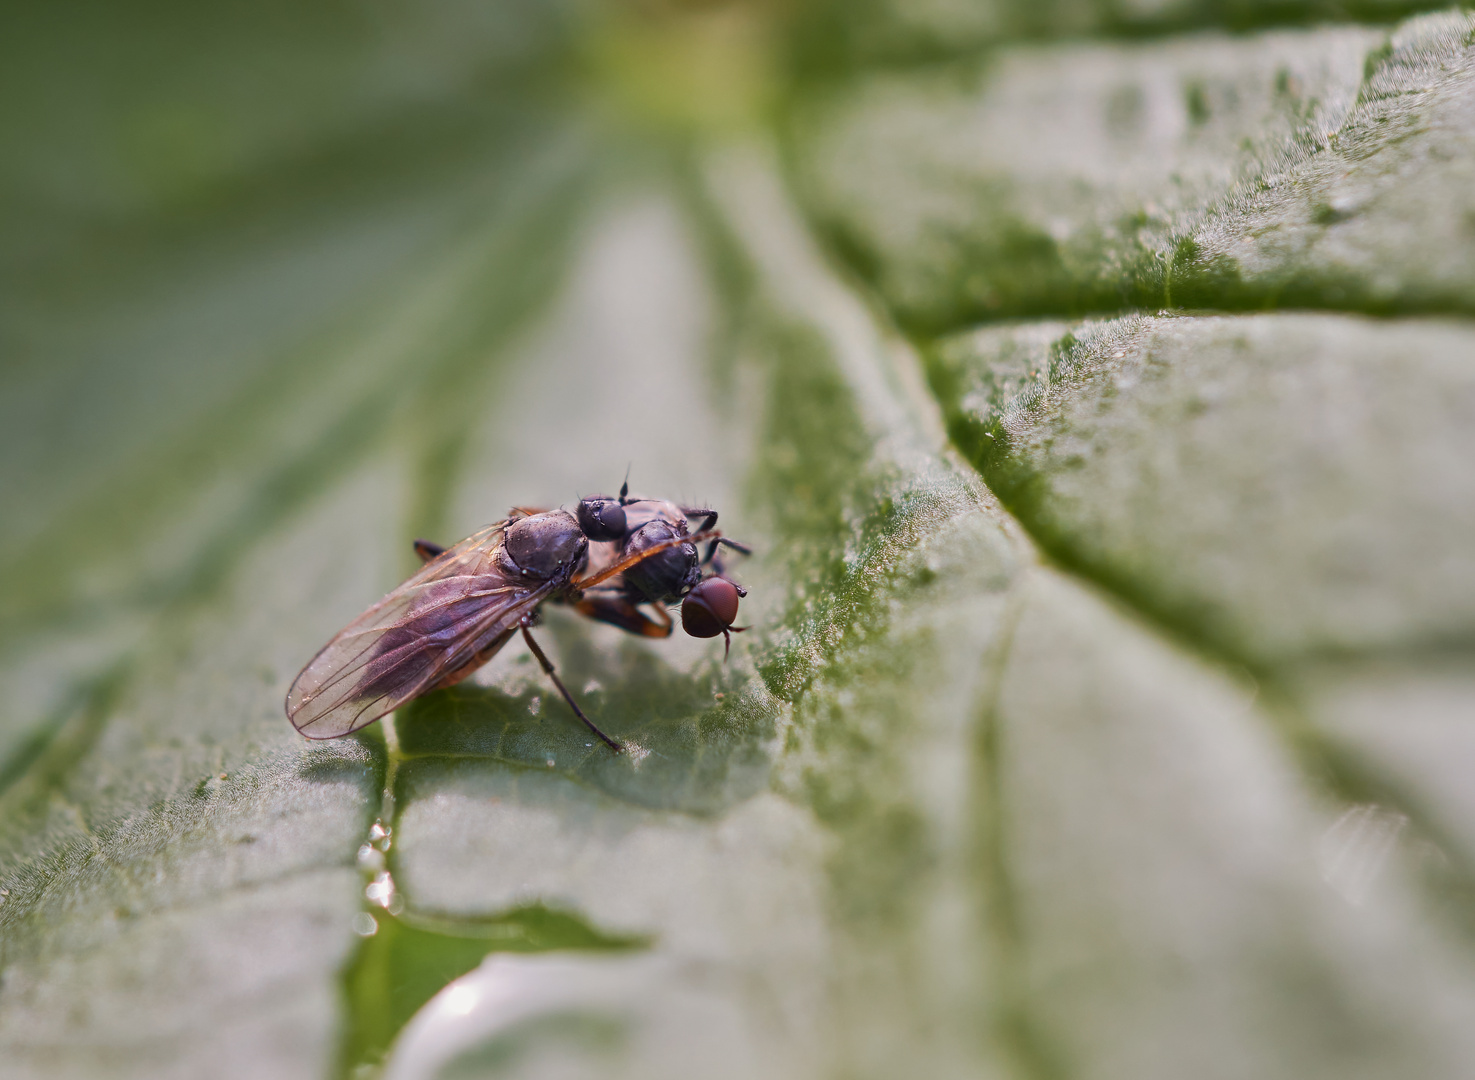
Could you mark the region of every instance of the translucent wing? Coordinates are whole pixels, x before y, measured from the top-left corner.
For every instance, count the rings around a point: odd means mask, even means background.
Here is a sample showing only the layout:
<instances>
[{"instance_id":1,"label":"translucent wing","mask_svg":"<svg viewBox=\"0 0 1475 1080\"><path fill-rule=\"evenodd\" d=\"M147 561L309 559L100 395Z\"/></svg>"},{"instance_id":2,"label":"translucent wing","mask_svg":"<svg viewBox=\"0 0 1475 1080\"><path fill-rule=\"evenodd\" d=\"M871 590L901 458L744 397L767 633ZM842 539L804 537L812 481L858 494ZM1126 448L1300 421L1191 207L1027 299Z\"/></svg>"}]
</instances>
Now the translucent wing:
<instances>
[{"instance_id":1,"label":"translucent wing","mask_svg":"<svg viewBox=\"0 0 1475 1080\"><path fill-rule=\"evenodd\" d=\"M521 617L545 599L558 582L529 585L508 577L496 560L507 522L483 529L441 554L334 637L298 675L286 698L286 714L300 733L315 740L339 737L365 726L448 678L488 659L505 642Z\"/></svg>"}]
</instances>

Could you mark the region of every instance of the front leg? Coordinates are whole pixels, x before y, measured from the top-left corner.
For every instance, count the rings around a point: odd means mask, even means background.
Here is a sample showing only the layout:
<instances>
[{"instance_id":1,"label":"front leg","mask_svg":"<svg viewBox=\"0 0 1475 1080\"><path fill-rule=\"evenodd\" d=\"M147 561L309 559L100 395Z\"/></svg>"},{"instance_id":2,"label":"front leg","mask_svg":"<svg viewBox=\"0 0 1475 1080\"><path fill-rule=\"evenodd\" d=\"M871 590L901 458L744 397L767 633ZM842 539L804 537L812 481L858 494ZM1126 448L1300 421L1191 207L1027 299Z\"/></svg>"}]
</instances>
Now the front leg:
<instances>
[{"instance_id":1,"label":"front leg","mask_svg":"<svg viewBox=\"0 0 1475 1080\"><path fill-rule=\"evenodd\" d=\"M720 547L725 547L733 550L745 556L752 555L752 549L744 545L731 540L725 537L719 537L710 543L706 554L702 561L703 565L712 564L717 573L722 573L721 563L717 561L718 552Z\"/></svg>"},{"instance_id":2,"label":"front leg","mask_svg":"<svg viewBox=\"0 0 1475 1080\"><path fill-rule=\"evenodd\" d=\"M724 537L713 540L702 561L703 565L712 564L720 574L722 564L714 562L720 546L726 547L745 555L751 555L751 549L744 545ZM720 515L717 510L682 506L678 508L689 518L704 518L697 528L698 532L711 531L715 526Z\"/></svg>"},{"instance_id":3,"label":"front leg","mask_svg":"<svg viewBox=\"0 0 1475 1080\"><path fill-rule=\"evenodd\" d=\"M715 527L719 516L718 511L707 508L697 508L681 506L679 508L684 515L689 518L696 518L700 517L704 519L696 531L701 532L708 531Z\"/></svg>"}]
</instances>

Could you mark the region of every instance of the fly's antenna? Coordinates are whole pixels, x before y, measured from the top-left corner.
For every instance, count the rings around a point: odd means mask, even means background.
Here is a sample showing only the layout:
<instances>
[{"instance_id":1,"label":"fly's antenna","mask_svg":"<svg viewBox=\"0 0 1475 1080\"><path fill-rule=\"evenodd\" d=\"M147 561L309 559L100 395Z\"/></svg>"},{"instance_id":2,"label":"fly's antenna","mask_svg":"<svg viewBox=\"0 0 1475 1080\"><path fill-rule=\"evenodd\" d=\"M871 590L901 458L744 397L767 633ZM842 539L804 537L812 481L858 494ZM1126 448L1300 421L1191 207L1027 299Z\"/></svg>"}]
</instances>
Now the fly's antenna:
<instances>
[{"instance_id":1,"label":"fly's antenna","mask_svg":"<svg viewBox=\"0 0 1475 1080\"><path fill-rule=\"evenodd\" d=\"M619 501L622 506L626 503L629 489L628 482L628 478L634 461L627 463L627 470L619 494Z\"/></svg>"}]
</instances>

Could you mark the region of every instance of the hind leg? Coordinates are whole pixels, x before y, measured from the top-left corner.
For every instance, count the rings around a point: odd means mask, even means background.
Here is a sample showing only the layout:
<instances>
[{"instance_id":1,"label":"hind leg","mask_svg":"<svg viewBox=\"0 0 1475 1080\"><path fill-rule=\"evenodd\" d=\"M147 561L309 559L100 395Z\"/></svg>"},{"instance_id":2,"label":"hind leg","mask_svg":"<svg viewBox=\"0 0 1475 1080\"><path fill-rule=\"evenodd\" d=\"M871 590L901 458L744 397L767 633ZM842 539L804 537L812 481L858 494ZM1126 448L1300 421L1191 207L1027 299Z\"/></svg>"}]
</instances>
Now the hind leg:
<instances>
[{"instance_id":1,"label":"hind leg","mask_svg":"<svg viewBox=\"0 0 1475 1080\"><path fill-rule=\"evenodd\" d=\"M626 599L594 598L586 597L574 606L575 610L585 616L614 625L628 632L648 637L661 638L669 637L673 630L673 622L670 616L663 608L655 607L659 620L652 620Z\"/></svg>"}]
</instances>

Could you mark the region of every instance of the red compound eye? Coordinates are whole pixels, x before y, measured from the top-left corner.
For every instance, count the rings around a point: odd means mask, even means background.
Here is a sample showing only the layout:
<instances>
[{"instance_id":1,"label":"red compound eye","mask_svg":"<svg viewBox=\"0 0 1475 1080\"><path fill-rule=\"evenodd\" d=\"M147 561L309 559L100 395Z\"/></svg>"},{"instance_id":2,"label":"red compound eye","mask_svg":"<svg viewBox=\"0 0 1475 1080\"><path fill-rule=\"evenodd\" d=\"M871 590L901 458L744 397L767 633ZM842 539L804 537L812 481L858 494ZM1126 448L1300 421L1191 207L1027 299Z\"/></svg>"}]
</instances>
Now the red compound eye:
<instances>
[{"instance_id":1,"label":"red compound eye","mask_svg":"<svg viewBox=\"0 0 1475 1080\"><path fill-rule=\"evenodd\" d=\"M737 616L740 595L736 586L723 578L714 576L704 580L694 587L682 603L681 616L683 629L691 636L702 638L712 638L727 631Z\"/></svg>"}]
</instances>

